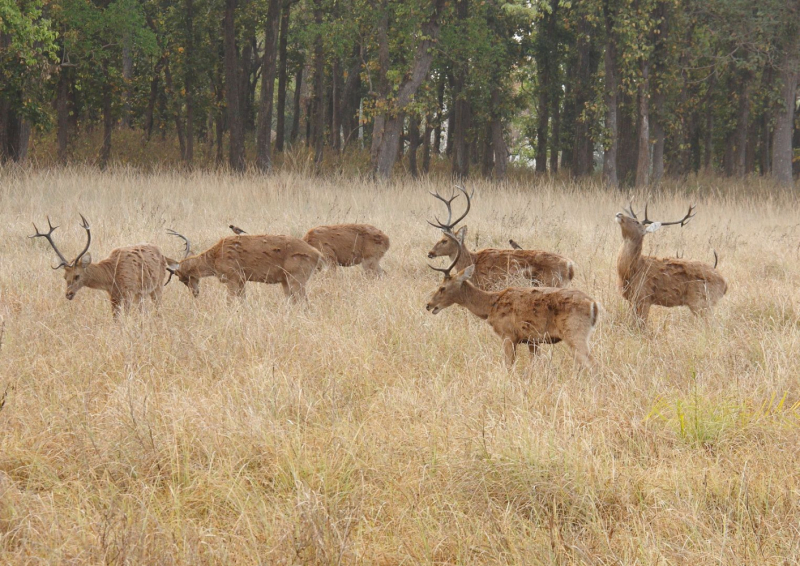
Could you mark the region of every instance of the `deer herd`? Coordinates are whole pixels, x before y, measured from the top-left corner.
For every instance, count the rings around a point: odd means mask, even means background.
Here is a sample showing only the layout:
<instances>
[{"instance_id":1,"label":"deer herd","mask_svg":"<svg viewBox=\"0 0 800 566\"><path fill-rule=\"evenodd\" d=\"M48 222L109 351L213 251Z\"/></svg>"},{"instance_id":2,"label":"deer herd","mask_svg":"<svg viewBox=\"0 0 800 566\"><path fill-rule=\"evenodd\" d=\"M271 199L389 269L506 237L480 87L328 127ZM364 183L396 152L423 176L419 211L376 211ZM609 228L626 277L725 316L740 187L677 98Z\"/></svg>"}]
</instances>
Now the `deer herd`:
<instances>
[{"instance_id":1,"label":"deer herd","mask_svg":"<svg viewBox=\"0 0 800 566\"><path fill-rule=\"evenodd\" d=\"M155 245L143 244L113 249L107 258L93 264L89 248L93 239L88 221L81 215L81 225L87 236L86 245L73 261L67 261L51 237L56 229L47 217L48 232L40 232L34 223L35 234L28 237L46 239L60 261L53 269L63 268L68 301L83 287L107 291L115 318L135 305L142 307L147 296L159 304L163 288L174 277L188 287L195 299L200 293L200 278L214 276L227 287L229 298L244 298L246 281L281 285L285 295L293 301L305 301L307 282L319 268L361 265L368 275L382 276L381 260L391 244L387 235L369 224L346 224L314 227L301 239L283 235L250 235L232 224L230 228L236 235L224 237L204 252L194 253L189 238L170 229L168 233L184 241L184 255L179 261L165 257ZM487 321L502 341L507 366L514 365L517 345L526 344L533 356L541 344L553 344L563 341L572 351L576 362L583 367L592 367L589 340L599 319L600 304L584 292L569 287L575 275L576 265L568 257L545 251L523 249L515 241L509 240L512 249L469 250L466 240L467 226L457 227L470 211L472 195L461 187L448 198L430 193L446 206L447 221L428 222L443 233L428 254L429 258L447 256L451 264L446 268L428 266L443 274L443 281L425 306L433 315L456 303ZM636 325L645 326L651 306L687 306L694 315L706 315L727 292L727 284L714 265L680 258L664 258L642 255L644 237L666 225L684 226L695 216L693 206L680 221L660 222L649 220L647 205L641 221L631 207L616 214L615 219L621 229L623 244L617 259L618 291L631 305ZM453 221L452 203L461 195L467 200L464 212ZM521 280L526 286L508 286Z\"/></svg>"}]
</instances>

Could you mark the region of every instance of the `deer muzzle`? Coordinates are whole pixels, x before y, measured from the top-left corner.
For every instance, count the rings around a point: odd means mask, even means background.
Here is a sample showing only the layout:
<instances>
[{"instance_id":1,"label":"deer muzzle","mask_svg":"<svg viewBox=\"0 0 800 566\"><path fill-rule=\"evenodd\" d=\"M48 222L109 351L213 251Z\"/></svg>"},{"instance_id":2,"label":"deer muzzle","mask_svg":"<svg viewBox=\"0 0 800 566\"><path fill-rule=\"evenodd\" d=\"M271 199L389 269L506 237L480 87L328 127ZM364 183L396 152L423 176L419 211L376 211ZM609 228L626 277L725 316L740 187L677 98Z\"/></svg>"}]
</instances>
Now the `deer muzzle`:
<instances>
[{"instance_id":1,"label":"deer muzzle","mask_svg":"<svg viewBox=\"0 0 800 566\"><path fill-rule=\"evenodd\" d=\"M426 310L430 311L432 314L436 315L442 309L430 303L429 302L426 306Z\"/></svg>"},{"instance_id":2,"label":"deer muzzle","mask_svg":"<svg viewBox=\"0 0 800 566\"><path fill-rule=\"evenodd\" d=\"M66 297L68 300L72 300L74 298L75 294L75 292L71 291L67 291L66 293Z\"/></svg>"}]
</instances>

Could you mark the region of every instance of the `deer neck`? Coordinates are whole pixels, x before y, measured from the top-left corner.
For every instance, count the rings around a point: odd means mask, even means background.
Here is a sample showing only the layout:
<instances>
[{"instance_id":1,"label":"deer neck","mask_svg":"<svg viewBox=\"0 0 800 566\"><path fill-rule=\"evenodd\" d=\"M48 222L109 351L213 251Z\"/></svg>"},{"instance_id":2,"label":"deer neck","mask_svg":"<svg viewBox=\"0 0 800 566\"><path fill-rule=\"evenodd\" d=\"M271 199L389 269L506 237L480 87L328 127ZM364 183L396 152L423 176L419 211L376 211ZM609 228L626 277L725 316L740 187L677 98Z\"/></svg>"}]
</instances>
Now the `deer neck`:
<instances>
[{"instance_id":1,"label":"deer neck","mask_svg":"<svg viewBox=\"0 0 800 566\"><path fill-rule=\"evenodd\" d=\"M617 266L618 274L621 279L628 279L637 271L642 257L643 237L636 239L625 239L617 260Z\"/></svg>"},{"instance_id":2,"label":"deer neck","mask_svg":"<svg viewBox=\"0 0 800 566\"><path fill-rule=\"evenodd\" d=\"M462 246L462 250L458 261L454 267L456 271L460 271L473 264L474 264L474 255L468 248L466 242ZM453 262L458 254L457 251L450 254L449 259Z\"/></svg>"},{"instance_id":3,"label":"deer neck","mask_svg":"<svg viewBox=\"0 0 800 566\"><path fill-rule=\"evenodd\" d=\"M481 319L486 319L490 314L494 304L497 292L484 291L478 288L467 280L462 286L456 302L469 310Z\"/></svg>"},{"instance_id":4,"label":"deer neck","mask_svg":"<svg viewBox=\"0 0 800 566\"><path fill-rule=\"evenodd\" d=\"M84 270L83 274L84 284L85 287L93 289L105 290L110 292L114 285L114 266L109 262L90 263Z\"/></svg>"},{"instance_id":5,"label":"deer neck","mask_svg":"<svg viewBox=\"0 0 800 566\"><path fill-rule=\"evenodd\" d=\"M191 273L200 278L212 276L216 275L216 272L211 261L205 253L188 257L181 262L181 271L188 274Z\"/></svg>"}]
</instances>

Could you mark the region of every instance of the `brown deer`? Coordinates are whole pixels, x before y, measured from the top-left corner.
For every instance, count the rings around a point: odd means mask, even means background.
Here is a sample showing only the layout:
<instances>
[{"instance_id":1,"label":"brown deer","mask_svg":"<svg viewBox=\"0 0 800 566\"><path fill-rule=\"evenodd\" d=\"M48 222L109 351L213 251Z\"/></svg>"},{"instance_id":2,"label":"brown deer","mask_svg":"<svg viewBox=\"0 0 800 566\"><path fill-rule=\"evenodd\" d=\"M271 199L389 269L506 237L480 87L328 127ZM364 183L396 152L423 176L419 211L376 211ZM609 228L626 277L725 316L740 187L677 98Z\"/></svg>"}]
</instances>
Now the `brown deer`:
<instances>
[{"instance_id":1,"label":"brown deer","mask_svg":"<svg viewBox=\"0 0 800 566\"><path fill-rule=\"evenodd\" d=\"M475 265L475 273L471 281L480 288L486 290L500 286L504 286L510 277L521 276L531 281L533 285L552 287L567 287L573 278L575 266L571 260L563 256L545 251L514 249L510 250L489 248L472 253L466 246L466 227L461 227L457 233L453 231L456 225L466 217L471 208L471 197L463 188L456 186L467 199L466 211L453 222L451 203L460 193L455 193L449 200L436 193L430 194L445 204L448 214L448 220L444 223L435 218L436 222L428 222L433 226L442 230L443 236L428 253L429 258L449 256L451 260L459 256L459 263L455 267L460 271L471 265ZM459 255L461 248L464 252Z\"/></svg>"},{"instance_id":2,"label":"brown deer","mask_svg":"<svg viewBox=\"0 0 800 566\"><path fill-rule=\"evenodd\" d=\"M674 225L685 226L694 215L694 207L690 206L688 212L681 220L670 222L655 222L649 219L645 206L645 218L640 222L631 206L626 214L617 213L615 218L622 230L623 244L617 260L618 284L621 295L631 303L638 325L642 326L646 323L651 305L668 307L687 306L693 314L706 314L724 295L728 289L724 279L716 270L716 259L714 266L697 261L674 258L660 258L642 255L643 240L646 234L654 232L663 226Z\"/></svg>"},{"instance_id":3,"label":"brown deer","mask_svg":"<svg viewBox=\"0 0 800 566\"><path fill-rule=\"evenodd\" d=\"M361 264L365 272L380 276L384 273L380 265L380 261L390 246L390 241L387 235L377 228L368 224L341 224L339 225L319 226L311 229L303 236L303 240L321 252L327 264L332 267L337 266L353 266Z\"/></svg>"},{"instance_id":4,"label":"brown deer","mask_svg":"<svg viewBox=\"0 0 800 566\"><path fill-rule=\"evenodd\" d=\"M589 339L596 325L599 315L599 304L580 290L547 287L531 288L512 287L501 291L483 291L470 282L476 270L475 265L470 265L453 277L449 274L458 263L460 252L456 252L456 257L447 269L431 268L444 274L444 280L425 308L435 314L453 304L459 304L490 324L503 341L506 365L510 367L515 362L516 345L526 343L532 355L536 355L539 344L554 344L563 340L573 351L575 360L585 367L590 367L592 363L589 347Z\"/></svg>"},{"instance_id":5,"label":"brown deer","mask_svg":"<svg viewBox=\"0 0 800 566\"><path fill-rule=\"evenodd\" d=\"M109 294L114 318L117 318L122 308L127 312L132 304L137 303L142 307L145 296L149 296L158 306L162 293L162 285L166 272L167 262L157 247L149 244L142 244L114 249L107 258L97 263L92 263L91 255L88 251L91 243L91 229L86 219L81 214L82 228L87 232L87 242L84 248L72 262L68 262L53 241L52 234L58 226L53 227L48 216L49 231L41 234L34 223L36 233L28 237L33 238L43 237L47 240L61 261L54 269L64 268L64 277L67 283L66 298L71 301L82 287L104 290Z\"/></svg>"},{"instance_id":6,"label":"brown deer","mask_svg":"<svg viewBox=\"0 0 800 566\"><path fill-rule=\"evenodd\" d=\"M168 259L167 269L183 283L190 289L195 298L199 296L199 282L202 277L215 276L227 287L230 297L245 297L245 283L249 281L271 284L280 283L285 294L293 300L305 299L305 286L322 259L322 254L302 240L285 235L244 235L224 237L206 251L192 256L190 241L184 236L170 229L169 233L185 241L185 255L180 262Z\"/></svg>"}]
</instances>

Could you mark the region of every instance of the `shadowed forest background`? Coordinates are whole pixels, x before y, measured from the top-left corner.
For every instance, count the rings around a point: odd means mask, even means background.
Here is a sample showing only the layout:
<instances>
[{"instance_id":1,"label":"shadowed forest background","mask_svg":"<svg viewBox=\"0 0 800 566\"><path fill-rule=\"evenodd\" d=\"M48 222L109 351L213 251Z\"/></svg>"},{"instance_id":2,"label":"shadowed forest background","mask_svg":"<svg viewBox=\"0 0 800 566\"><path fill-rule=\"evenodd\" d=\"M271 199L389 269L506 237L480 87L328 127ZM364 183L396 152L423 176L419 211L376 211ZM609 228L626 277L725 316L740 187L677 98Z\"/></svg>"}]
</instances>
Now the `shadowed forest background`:
<instances>
[{"instance_id":1,"label":"shadowed forest background","mask_svg":"<svg viewBox=\"0 0 800 566\"><path fill-rule=\"evenodd\" d=\"M348 163L387 179L401 166L415 176L437 169L461 177L505 178L509 164L578 178L602 171L605 184L646 186L701 171L733 176L768 175L789 186L800 168L797 85L800 74L800 3L796 0L672 0L503 1L489 0L180 0L2 0L0 16L0 157L4 161L156 165L271 170L289 149L318 168Z\"/></svg>"}]
</instances>

